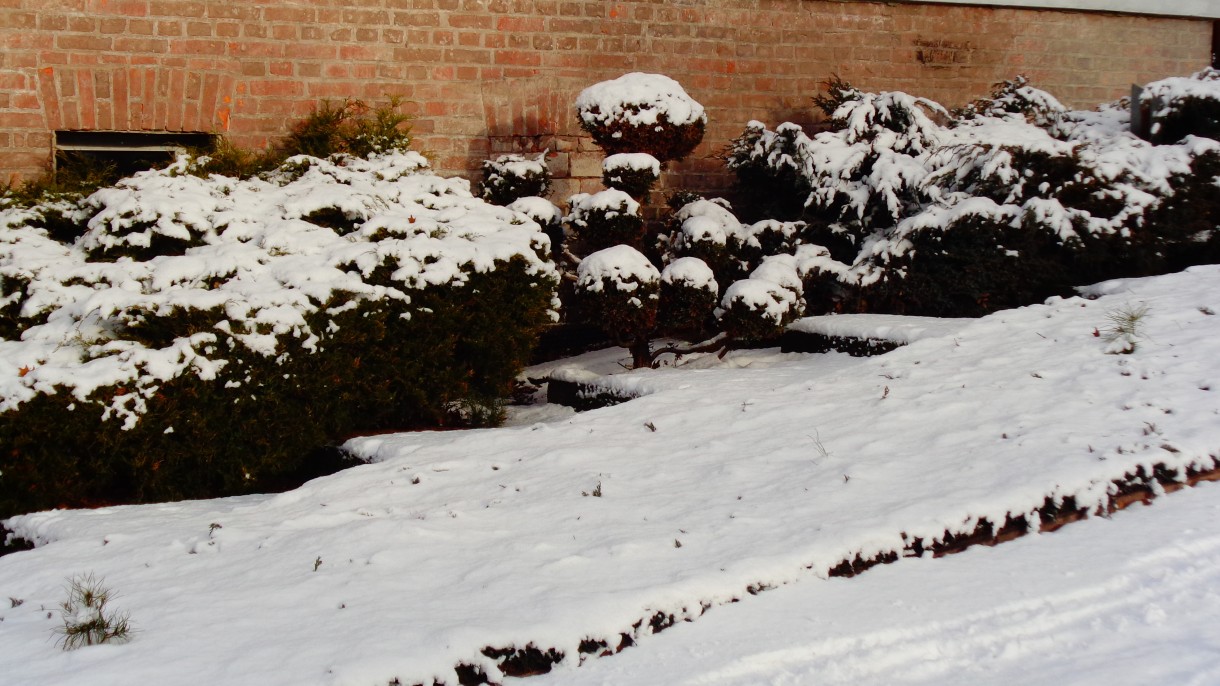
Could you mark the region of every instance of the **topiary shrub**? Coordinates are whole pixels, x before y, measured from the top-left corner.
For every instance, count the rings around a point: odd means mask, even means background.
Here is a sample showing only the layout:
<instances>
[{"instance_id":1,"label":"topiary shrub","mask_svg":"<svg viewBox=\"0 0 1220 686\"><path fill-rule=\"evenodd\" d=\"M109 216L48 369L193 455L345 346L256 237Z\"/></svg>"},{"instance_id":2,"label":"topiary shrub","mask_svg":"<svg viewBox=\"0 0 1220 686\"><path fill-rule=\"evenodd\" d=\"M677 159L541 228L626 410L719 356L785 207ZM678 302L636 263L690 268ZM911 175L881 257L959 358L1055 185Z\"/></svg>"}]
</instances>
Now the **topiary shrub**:
<instances>
[{"instance_id":1,"label":"topiary shrub","mask_svg":"<svg viewBox=\"0 0 1220 686\"><path fill-rule=\"evenodd\" d=\"M481 198L495 205L506 206L521 198L545 196L550 190L551 174L545 162L545 152L532 159L516 154L501 155L494 160L484 161L482 165L482 178L478 186L478 193Z\"/></svg>"},{"instance_id":2,"label":"topiary shrub","mask_svg":"<svg viewBox=\"0 0 1220 686\"><path fill-rule=\"evenodd\" d=\"M581 246L583 252L595 252L611 246L622 244L638 249L642 247L644 232L644 223L639 215L640 205L631 196L620 190L611 189L592 194L578 194L569 198L569 213L566 218Z\"/></svg>"},{"instance_id":3,"label":"topiary shrub","mask_svg":"<svg viewBox=\"0 0 1220 686\"><path fill-rule=\"evenodd\" d=\"M803 314L802 285L793 256L785 255L769 258L747 278L731 284L726 290L715 314L722 329L736 342L754 343L778 338L785 326Z\"/></svg>"},{"instance_id":4,"label":"topiary shrub","mask_svg":"<svg viewBox=\"0 0 1220 686\"><path fill-rule=\"evenodd\" d=\"M580 93L576 102L580 125L607 154L624 153L647 153L662 161L684 158L702 141L706 124L706 115L702 106L688 95L679 83L666 76L636 72L590 86Z\"/></svg>"},{"instance_id":5,"label":"topiary shrub","mask_svg":"<svg viewBox=\"0 0 1220 686\"><path fill-rule=\"evenodd\" d=\"M675 260L666 265L660 276L658 328L666 334L684 336L690 339L701 339L709 328L709 321L719 301L719 288L712 270L705 262L693 257L683 257Z\"/></svg>"},{"instance_id":6,"label":"topiary shrub","mask_svg":"<svg viewBox=\"0 0 1220 686\"><path fill-rule=\"evenodd\" d=\"M630 349L637 367L650 365L648 339L656 324L659 298L660 274L642 253L628 245L614 245L586 256L578 266L574 306L581 320L599 327L616 343Z\"/></svg>"},{"instance_id":7,"label":"topiary shrub","mask_svg":"<svg viewBox=\"0 0 1220 686\"><path fill-rule=\"evenodd\" d=\"M748 271L747 264L737 254L737 249L742 243L746 229L731 211L727 202L721 199L706 200L701 198L682 207L671 216L668 222L670 230L664 241L665 252L663 258L667 264L681 257L695 257L707 264L713 271L717 282L727 284L743 277Z\"/></svg>"},{"instance_id":8,"label":"topiary shrub","mask_svg":"<svg viewBox=\"0 0 1220 686\"><path fill-rule=\"evenodd\" d=\"M607 187L620 190L637 199L645 199L653 185L660 179L661 165L657 158L645 153L620 153L606 157L602 164L603 174L603 182Z\"/></svg>"},{"instance_id":9,"label":"topiary shrub","mask_svg":"<svg viewBox=\"0 0 1220 686\"><path fill-rule=\"evenodd\" d=\"M262 179L201 178L187 174L187 158L169 169L137 175L80 203L89 229L74 245L57 242L14 210L0 211L0 277L21 285L18 311L0 346L0 517L43 508L205 497L254 491L307 468L320 446L335 445L354 434L495 420L495 408L528 356L539 330L554 317L554 267L546 260L550 241L519 214L474 199L464 181L433 176L416 153L393 152L368 158L300 159ZM325 206L355 218L344 234L307 220ZM197 243L188 249L172 241L166 253L135 260L132 251L157 250L156 236L185 232ZM112 249L129 253L116 261Z\"/></svg>"}]
</instances>

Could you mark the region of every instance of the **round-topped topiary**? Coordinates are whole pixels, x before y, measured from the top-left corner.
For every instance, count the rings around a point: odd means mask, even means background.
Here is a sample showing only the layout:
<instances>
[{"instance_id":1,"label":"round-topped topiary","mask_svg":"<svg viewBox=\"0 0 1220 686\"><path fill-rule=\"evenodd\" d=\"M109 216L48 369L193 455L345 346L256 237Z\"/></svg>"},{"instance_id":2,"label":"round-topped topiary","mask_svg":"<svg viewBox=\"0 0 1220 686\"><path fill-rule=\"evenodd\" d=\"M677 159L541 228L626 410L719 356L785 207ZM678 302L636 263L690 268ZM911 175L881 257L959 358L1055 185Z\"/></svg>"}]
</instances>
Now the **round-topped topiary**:
<instances>
[{"instance_id":1,"label":"round-topped topiary","mask_svg":"<svg viewBox=\"0 0 1220 686\"><path fill-rule=\"evenodd\" d=\"M615 79L598 83L582 91L576 101L580 124L607 153L648 153L662 161L681 159L690 153L703 138L707 118L703 106L690 97L678 82L664 75L633 72Z\"/></svg>"}]
</instances>

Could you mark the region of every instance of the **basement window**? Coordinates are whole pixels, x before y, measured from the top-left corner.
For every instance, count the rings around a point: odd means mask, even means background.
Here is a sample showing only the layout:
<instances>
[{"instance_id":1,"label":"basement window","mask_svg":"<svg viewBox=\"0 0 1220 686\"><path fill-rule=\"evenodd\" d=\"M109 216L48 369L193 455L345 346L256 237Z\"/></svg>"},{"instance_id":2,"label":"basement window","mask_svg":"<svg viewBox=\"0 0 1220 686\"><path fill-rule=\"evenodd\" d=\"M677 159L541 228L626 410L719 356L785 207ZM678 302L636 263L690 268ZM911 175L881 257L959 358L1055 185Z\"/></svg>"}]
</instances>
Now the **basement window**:
<instances>
[{"instance_id":1,"label":"basement window","mask_svg":"<svg viewBox=\"0 0 1220 686\"><path fill-rule=\"evenodd\" d=\"M55 171L86 171L90 169L106 169L118 179L136 172L163 166L173 161L178 154L190 149L212 149L215 143L215 136L206 133L99 131L55 131Z\"/></svg>"}]
</instances>

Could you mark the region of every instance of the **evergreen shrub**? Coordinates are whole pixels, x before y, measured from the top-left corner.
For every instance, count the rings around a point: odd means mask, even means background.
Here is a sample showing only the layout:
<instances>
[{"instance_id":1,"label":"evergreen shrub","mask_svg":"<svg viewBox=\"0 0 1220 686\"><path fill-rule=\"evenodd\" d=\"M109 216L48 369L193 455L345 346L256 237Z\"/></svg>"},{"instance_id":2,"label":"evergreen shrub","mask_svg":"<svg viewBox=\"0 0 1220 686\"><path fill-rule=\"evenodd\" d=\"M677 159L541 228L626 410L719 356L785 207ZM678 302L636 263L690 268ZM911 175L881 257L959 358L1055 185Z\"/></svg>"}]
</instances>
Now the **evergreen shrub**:
<instances>
[{"instance_id":1,"label":"evergreen shrub","mask_svg":"<svg viewBox=\"0 0 1220 686\"><path fill-rule=\"evenodd\" d=\"M603 183L609 188L620 190L637 199L644 199L660 177L661 165L657 158L644 153L620 153L607 157L603 162Z\"/></svg>"},{"instance_id":2,"label":"evergreen shrub","mask_svg":"<svg viewBox=\"0 0 1220 686\"><path fill-rule=\"evenodd\" d=\"M290 474L307 472L321 449L358 434L489 421L529 355L540 329L554 317L555 276L546 236L516 213L475 200L464 181L435 177L416 153L393 152L362 157L290 159L291 168L248 180L192 176L187 157L165 170L141 173L80 202L81 238L72 244L56 241L23 210L0 210L0 282L5 292L0 365L0 517L39 509L207 497L257 491ZM355 226L338 231L318 220L320 208L333 208Z\"/></svg>"},{"instance_id":3,"label":"evergreen shrub","mask_svg":"<svg viewBox=\"0 0 1220 686\"><path fill-rule=\"evenodd\" d=\"M640 204L626 193L615 188L592 194L580 193L569 198L569 214L566 219L573 230L583 252L596 252L612 246L623 244L638 249L642 248L645 231L644 223L640 215Z\"/></svg>"},{"instance_id":4,"label":"evergreen shrub","mask_svg":"<svg viewBox=\"0 0 1220 686\"><path fill-rule=\"evenodd\" d=\"M545 152L532 159L516 154L502 155L493 160L485 160L482 165L482 178L478 186L478 193L481 198L495 205L506 206L521 198L532 197L544 197L550 190L551 174L545 162Z\"/></svg>"},{"instance_id":5,"label":"evergreen shrub","mask_svg":"<svg viewBox=\"0 0 1220 686\"><path fill-rule=\"evenodd\" d=\"M1151 138L1156 143L1176 143L1189 135L1220 139L1220 70L1209 68L1190 77L1173 77L1149 84L1140 95L1140 102L1150 108Z\"/></svg>"},{"instance_id":6,"label":"evergreen shrub","mask_svg":"<svg viewBox=\"0 0 1220 686\"><path fill-rule=\"evenodd\" d=\"M678 82L660 74L630 73L615 79L598 83L580 92L576 102L580 126L591 135L596 143L609 154L624 153L647 153L661 161L683 159L702 141L706 124L706 115L702 106L688 95Z\"/></svg>"},{"instance_id":7,"label":"evergreen shrub","mask_svg":"<svg viewBox=\"0 0 1220 686\"><path fill-rule=\"evenodd\" d=\"M820 251L804 272L810 310L872 311L941 316L973 316L1069 293L1074 286L1117 277L1150 275L1217 258L1217 200L1208 187L1217 176L1220 144L1208 138L1205 118L1193 117L1192 135L1173 145L1154 146L1129 132L1127 105L1120 103L1091 112L1070 111L1020 77L997 85L991 96L950 114L936 103L901 93L865 93L837 80L815 102L828 117L828 130L811 136L793 124L782 124L773 131L754 121L730 147L727 158L746 193L771 195L762 206L772 219L805 222L774 237L785 253L811 247ZM1211 69L1191 77L1151 83L1144 93L1159 103L1179 103L1184 111L1220 100L1220 81ZM755 258L739 247L729 251L748 265ZM1165 124L1173 107L1159 111Z\"/></svg>"}]
</instances>

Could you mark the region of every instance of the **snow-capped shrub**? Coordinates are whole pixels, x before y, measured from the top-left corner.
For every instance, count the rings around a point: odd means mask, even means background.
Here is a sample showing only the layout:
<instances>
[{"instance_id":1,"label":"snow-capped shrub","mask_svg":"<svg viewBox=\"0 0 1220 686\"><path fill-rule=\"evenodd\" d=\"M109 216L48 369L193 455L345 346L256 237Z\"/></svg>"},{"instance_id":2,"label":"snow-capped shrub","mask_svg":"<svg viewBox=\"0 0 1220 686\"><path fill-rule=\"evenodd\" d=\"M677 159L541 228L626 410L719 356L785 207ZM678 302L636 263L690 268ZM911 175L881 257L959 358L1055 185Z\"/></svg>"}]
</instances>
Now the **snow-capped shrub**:
<instances>
[{"instance_id":1,"label":"snow-capped shrub","mask_svg":"<svg viewBox=\"0 0 1220 686\"><path fill-rule=\"evenodd\" d=\"M786 219L798 213L807 223L793 240L826 252L806 280L817 307L937 315L965 316L1028 303L1068 291L1071 286L1116 277L1159 273L1220 256L1215 220L1220 213L1214 191L1220 143L1195 136L1175 146L1153 146L1128 132L1128 109L1110 106L1097 112L1066 111L1054 98L1019 79L998 85L991 100L978 102L951 121L936 103L896 93L867 94L838 83L818 102L831 116L832 129L812 136L787 123L771 131L753 121L730 150L730 161L745 188L773 187L789 196L770 203ZM1191 88L1220 95L1220 81L1192 78ZM781 209L801 206L799 213Z\"/></svg>"},{"instance_id":2,"label":"snow-capped shrub","mask_svg":"<svg viewBox=\"0 0 1220 686\"><path fill-rule=\"evenodd\" d=\"M764 219L749 225L743 225L741 231L732 237L734 244L734 251L741 260L751 266L758 266L764 258L772 255L789 254L796 250L804 238L807 227L805 222L786 222L770 219Z\"/></svg>"},{"instance_id":3,"label":"snow-capped shrub","mask_svg":"<svg viewBox=\"0 0 1220 686\"><path fill-rule=\"evenodd\" d=\"M645 153L621 153L607 156L603 161L603 182L607 187L620 190L638 199L645 198L652 187L660 177L662 167L656 157Z\"/></svg>"},{"instance_id":4,"label":"snow-capped shrub","mask_svg":"<svg viewBox=\"0 0 1220 686\"><path fill-rule=\"evenodd\" d=\"M706 123L704 108L687 94L680 84L667 76L635 72L590 86L579 94L576 103L580 126L608 153L647 153L661 161L680 159L689 154L702 140Z\"/></svg>"},{"instance_id":5,"label":"snow-capped shrub","mask_svg":"<svg viewBox=\"0 0 1220 686\"><path fill-rule=\"evenodd\" d=\"M646 355L649 335L655 327L658 309L660 274L642 253L628 245L617 245L592 253L583 259L578 268L575 289L575 308L583 321L599 327L615 342L626 347L637 348L642 344Z\"/></svg>"},{"instance_id":6,"label":"snow-capped shrub","mask_svg":"<svg viewBox=\"0 0 1220 686\"><path fill-rule=\"evenodd\" d=\"M794 219L800 215L856 242L877 229L893 226L899 218L926 199L920 191L928 170L919 157L943 144L943 129L929 117L927 112L947 116L944 108L932 101L898 92L866 93L836 81L831 84L833 96L819 101L834 128L810 138L798 125L784 123L772 132L751 121L744 134L731 145L727 161L747 187L761 193L768 187L775 193L794 195L771 203L783 213L769 218ZM796 206L805 208L797 215Z\"/></svg>"},{"instance_id":7,"label":"snow-capped shrub","mask_svg":"<svg viewBox=\"0 0 1220 686\"><path fill-rule=\"evenodd\" d=\"M751 212L760 217L781 220L793 220L804 216L807 201L812 188L807 176L804 150L809 139L800 125L785 122L770 132L762 122L753 120L748 122L742 134L730 142L726 156L726 164L736 175L742 195L749 200Z\"/></svg>"},{"instance_id":8,"label":"snow-capped shrub","mask_svg":"<svg viewBox=\"0 0 1220 686\"><path fill-rule=\"evenodd\" d=\"M1188 135L1202 136L1215 139L1220 138L1220 70L1209 68L1188 77L1173 77L1147 84L1140 95L1141 104L1150 107L1151 133L1152 141L1160 143L1172 143L1180 141Z\"/></svg>"},{"instance_id":9,"label":"snow-capped shrub","mask_svg":"<svg viewBox=\"0 0 1220 686\"><path fill-rule=\"evenodd\" d=\"M955 116L964 119L970 119L978 117L1004 117L1010 115L1018 115L1037 126L1048 126L1057 122L1061 116L1067 112L1066 107L1050 93L1030 86L1027 78L1022 74L994 85L990 97L977 100L954 112Z\"/></svg>"},{"instance_id":10,"label":"snow-capped shrub","mask_svg":"<svg viewBox=\"0 0 1220 686\"><path fill-rule=\"evenodd\" d=\"M727 288L716 312L716 316L721 327L734 340L746 342L758 342L778 337L785 326L803 314L803 304L799 293L767 278L750 277L733 283Z\"/></svg>"},{"instance_id":11,"label":"snow-capped shrub","mask_svg":"<svg viewBox=\"0 0 1220 686\"><path fill-rule=\"evenodd\" d=\"M728 202L718 199L710 200L701 198L682 207L669 218L670 233L665 240L666 252L663 259L668 263L680 257L695 257L706 263L712 270L720 283L727 284L744 276L747 265L736 254L744 229L741 223L727 206Z\"/></svg>"},{"instance_id":12,"label":"snow-capped shrub","mask_svg":"<svg viewBox=\"0 0 1220 686\"><path fill-rule=\"evenodd\" d=\"M593 194L580 193L569 198L569 213L566 219L585 252L592 252L616 245L623 244L637 248L641 247L644 234L644 223L640 216L640 204L622 190L609 189Z\"/></svg>"},{"instance_id":13,"label":"snow-capped shrub","mask_svg":"<svg viewBox=\"0 0 1220 686\"><path fill-rule=\"evenodd\" d=\"M538 197L526 197L515 200L507 205L507 208L524 215L538 224L550 240L552 259L556 259L562 250L565 237L563 225L564 216L562 211L555 205L544 198Z\"/></svg>"},{"instance_id":14,"label":"snow-capped shrub","mask_svg":"<svg viewBox=\"0 0 1220 686\"><path fill-rule=\"evenodd\" d=\"M179 167L139 174L80 203L86 233L73 245L56 241L18 210L0 211L0 271L5 319L0 353L0 516L47 507L200 497L248 491L309 467L313 450L356 433L429 426L452 421L455 403L494 404L526 359L539 329L554 316L554 268L545 258L549 242L532 220L473 198L465 181L435 177L416 153L394 152L369 158L310 159L304 171L243 180L184 175ZM308 220L321 208L333 208L356 225L343 234ZM117 261L107 247L129 253Z\"/></svg>"},{"instance_id":15,"label":"snow-capped shrub","mask_svg":"<svg viewBox=\"0 0 1220 686\"><path fill-rule=\"evenodd\" d=\"M712 270L704 261L693 257L682 257L665 266L660 275L660 306L658 316L658 325L661 330L673 334L689 334L693 337L699 337L707 327L709 319L718 304L719 288Z\"/></svg>"},{"instance_id":16,"label":"snow-capped shrub","mask_svg":"<svg viewBox=\"0 0 1220 686\"><path fill-rule=\"evenodd\" d=\"M484 161L482 165L482 178L478 187L479 196L492 204L506 206L521 198L545 196L550 189L551 175L545 161L545 152L531 159L517 154L502 155L493 160Z\"/></svg>"}]
</instances>

